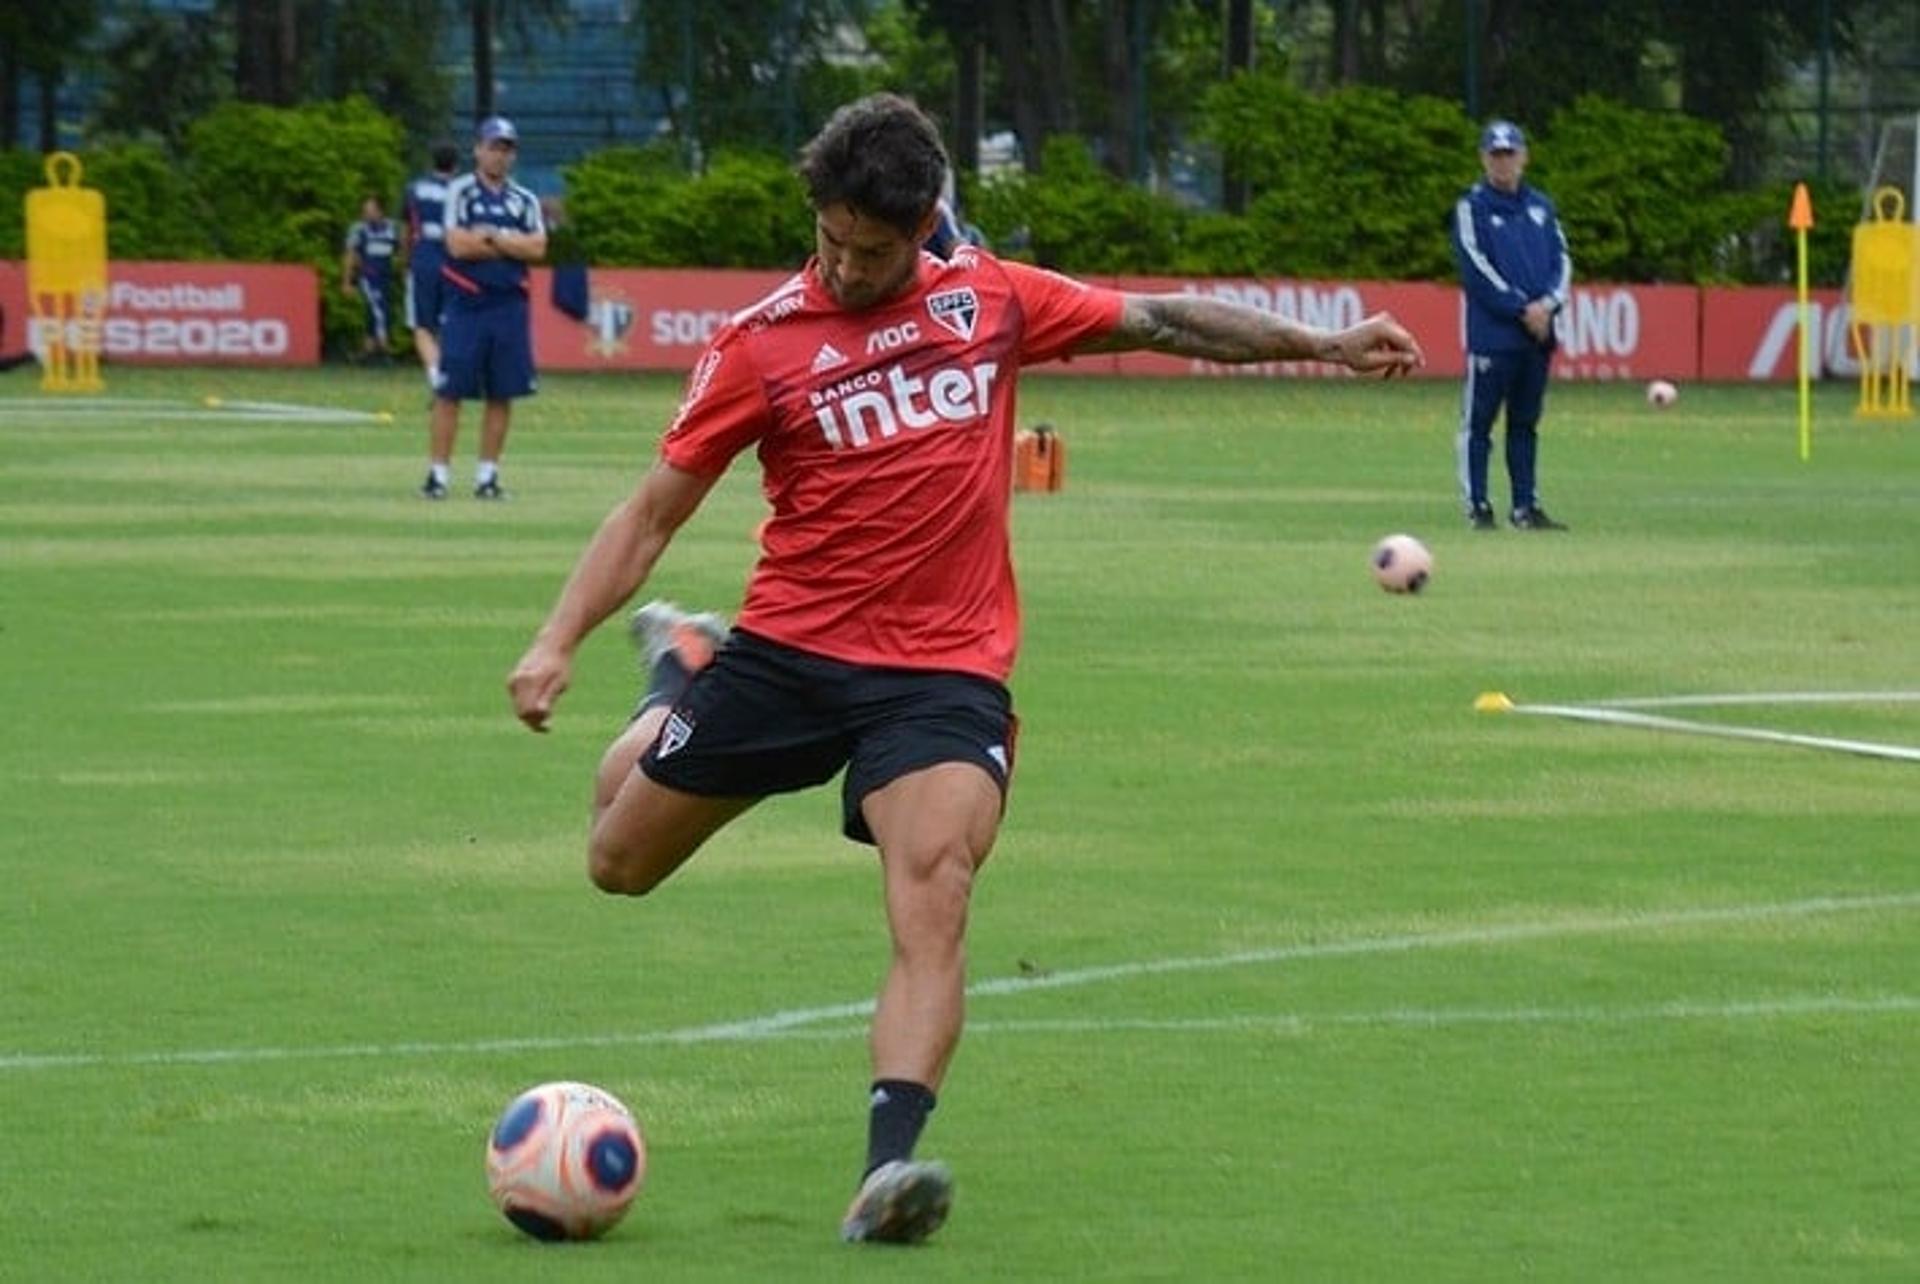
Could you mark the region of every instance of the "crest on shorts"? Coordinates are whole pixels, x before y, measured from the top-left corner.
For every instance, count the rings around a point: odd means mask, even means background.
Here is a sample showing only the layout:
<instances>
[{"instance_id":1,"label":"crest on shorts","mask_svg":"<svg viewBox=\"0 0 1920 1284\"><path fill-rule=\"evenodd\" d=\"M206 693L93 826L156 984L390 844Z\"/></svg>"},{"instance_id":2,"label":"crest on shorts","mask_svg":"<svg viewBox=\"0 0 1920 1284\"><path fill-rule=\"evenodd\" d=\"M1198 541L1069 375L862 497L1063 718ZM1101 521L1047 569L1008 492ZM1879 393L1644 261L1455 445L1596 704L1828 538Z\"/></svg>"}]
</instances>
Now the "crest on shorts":
<instances>
[{"instance_id":1,"label":"crest on shorts","mask_svg":"<svg viewBox=\"0 0 1920 1284\"><path fill-rule=\"evenodd\" d=\"M971 340L974 334L979 308L976 292L970 287L930 294L926 301L927 311L933 320L963 340Z\"/></svg>"},{"instance_id":2,"label":"crest on shorts","mask_svg":"<svg viewBox=\"0 0 1920 1284\"><path fill-rule=\"evenodd\" d=\"M684 746L690 738L694 725L677 710L670 714L660 736L656 757L661 758L668 756Z\"/></svg>"}]
</instances>

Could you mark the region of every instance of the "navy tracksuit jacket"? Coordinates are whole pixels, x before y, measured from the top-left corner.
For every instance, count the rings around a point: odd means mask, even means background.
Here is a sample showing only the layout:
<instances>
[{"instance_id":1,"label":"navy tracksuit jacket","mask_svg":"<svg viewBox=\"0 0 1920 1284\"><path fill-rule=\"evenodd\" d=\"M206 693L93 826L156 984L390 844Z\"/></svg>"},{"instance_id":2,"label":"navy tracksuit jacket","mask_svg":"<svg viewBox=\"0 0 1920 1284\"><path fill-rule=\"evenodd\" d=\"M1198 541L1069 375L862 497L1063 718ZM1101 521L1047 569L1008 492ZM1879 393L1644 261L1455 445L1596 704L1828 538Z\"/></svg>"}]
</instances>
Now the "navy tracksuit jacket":
<instances>
[{"instance_id":1,"label":"navy tracksuit jacket","mask_svg":"<svg viewBox=\"0 0 1920 1284\"><path fill-rule=\"evenodd\" d=\"M1484 181L1475 184L1457 203L1449 222L1451 243L1466 294L1467 370L1459 444L1460 483L1469 507L1488 502L1487 477L1493 422L1504 402L1507 414L1505 450L1514 510L1535 504L1537 433L1554 342L1538 343L1520 320L1529 302L1545 297L1556 312L1568 303L1572 263L1552 200L1523 182L1515 193L1504 193Z\"/></svg>"}]
</instances>

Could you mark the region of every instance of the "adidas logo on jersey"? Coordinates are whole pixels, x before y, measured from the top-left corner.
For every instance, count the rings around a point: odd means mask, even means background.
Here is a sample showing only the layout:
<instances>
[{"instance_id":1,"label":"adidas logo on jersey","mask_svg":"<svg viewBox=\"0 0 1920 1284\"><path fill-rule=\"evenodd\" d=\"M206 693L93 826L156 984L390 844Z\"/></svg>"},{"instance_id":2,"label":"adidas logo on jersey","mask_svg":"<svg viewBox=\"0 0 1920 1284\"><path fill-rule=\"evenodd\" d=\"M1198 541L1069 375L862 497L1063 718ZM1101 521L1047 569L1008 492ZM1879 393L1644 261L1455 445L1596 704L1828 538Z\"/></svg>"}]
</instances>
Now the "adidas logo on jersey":
<instances>
[{"instance_id":1,"label":"adidas logo on jersey","mask_svg":"<svg viewBox=\"0 0 1920 1284\"><path fill-rule=\"evenodd\" d=\"M817 374L847 364L848 358L830 343L823 343L813 359L810 372Z\"/></svg>"}]
</instances>

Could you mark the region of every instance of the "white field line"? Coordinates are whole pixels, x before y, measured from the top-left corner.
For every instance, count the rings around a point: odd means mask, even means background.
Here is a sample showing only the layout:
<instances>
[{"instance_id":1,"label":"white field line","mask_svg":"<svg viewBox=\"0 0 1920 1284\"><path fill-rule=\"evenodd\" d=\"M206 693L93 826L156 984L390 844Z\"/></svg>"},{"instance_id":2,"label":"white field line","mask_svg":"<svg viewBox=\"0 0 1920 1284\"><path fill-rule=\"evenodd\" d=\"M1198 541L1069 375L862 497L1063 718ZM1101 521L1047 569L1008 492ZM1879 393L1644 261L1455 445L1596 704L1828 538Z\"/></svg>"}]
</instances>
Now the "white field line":
<instances>
[{"instance_id":1,"label":"white field line","mask_svg":"<svg viewBox=\"0 0 1920 1284\"><path fill-rule=\"evenodd\" d=\"M973 997L1078 987L1160 975L1324 958L1382 955L1590 935L1876 911L1902 911L1920 907L1920 892L1858 897L1824 897L1788 902L1571 918L1278 947L1220 955L1167 958L984 981L968 988ZM0 1073L116 1067L211 1065L355 1058L386 1059L771 1040L786 1037L838 1037L853 1030L822 1030L823 1023L863 1019L873 1011L871 999L780 1011L760 1017L667 1030L428 1042L404 1042L298 1047L259 1047L115 1053L0 1053ZM1670 1015L1728 1016L1793 1015L1799 1012L1905 1011L1914 1000L1898 996L1875 999L1815 998L1695 1005L1658 1005ZM1435 1010L1412 1020L1407 1012L1349 1014L1341 1024L1459 1024L1469 1018L1458 1010ZM1239 1021L1331 1023L1332 1017L1230 1018ZM1528 1020L1553 1009L1514 1009L1503 1019ZM1563 1011L1652 1012L1647 1009L1568 1009ZM1001 1022L999 1028L1014 1032L1033 1023ZM972 1024L974 1030L996 1028L991 1021ZM1617 1020L1652 1019L1626 1015Z\"/></svg>"},{"instance_id":2,"label":"white field line","mask_svg":"<svg viewBox=\"0 0 1920 1284\"><path fill-rule=\"evenodd\" d=\"M1517 704L1510 709L1513 713L1553 717L1647 729L1839 751L1860 755L1920 763L1920 747L1791 733L1768 729L1697 722L1634 712L1626 709L1576 705Z\"/></svg>"},{"instance_id":3,"label":"white field line","mask_svg":"<svg viewBox=\"0 0 1920 1284\"><path fill-rule=\"evenodd\" d=\"M383 422L377 413L275 402L231 401L212 406L179 399L91 398L68 400L32 400L25 398L0 398L0 422L39 419L89 419L105 417L134 417L145 421L212 420L234 420L246 422L309 422L317 424L351 424Z\"/></svg>"},{"instance_id":4,"label":"white field line","mask_svg":"<svg viewBox=\"0 0 1920 1284\"><path fill-rule=\"evenodd\" d=\"M1599 699L1582 702L1585 707L1637 709L1761 705L1891 703L1920 702L1920 691L1836 692L1820 691L1693 695Z\"/></svg>"}]
</instances>

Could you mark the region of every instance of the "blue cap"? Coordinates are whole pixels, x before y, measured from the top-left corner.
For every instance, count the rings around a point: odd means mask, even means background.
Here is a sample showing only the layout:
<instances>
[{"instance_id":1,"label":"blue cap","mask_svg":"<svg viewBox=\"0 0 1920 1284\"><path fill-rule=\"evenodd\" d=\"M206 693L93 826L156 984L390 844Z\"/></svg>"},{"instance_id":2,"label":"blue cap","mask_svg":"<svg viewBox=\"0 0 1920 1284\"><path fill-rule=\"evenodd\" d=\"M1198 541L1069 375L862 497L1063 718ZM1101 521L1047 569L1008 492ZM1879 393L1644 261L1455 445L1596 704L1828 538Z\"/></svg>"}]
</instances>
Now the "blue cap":
<instances>
[{"instance_id":1,"label":"blue cap","mask_svg":"<svg viewBox=\"0 0 1920 1284\"><path fill-rule=\"evenodd\" d=\"M1487 125L1481 137L1480 150L1484 153L1491 152L1523 150L1526 146L1524 134L1516 124L1505 120L1496 120Z\"/></svg>"},{"instance_id":2,"label":"blue cap","mask_svg":"<svg viewBox=\"0 0 1920 1284\"><path fill-rule=\"evenodd\" d=\"M495 115L487 118L480 123L477 130L477 139L483 143L499 140L504 140L517 145L518 139L517 129L507 117Z\"/></svg>"}]
</instances>

